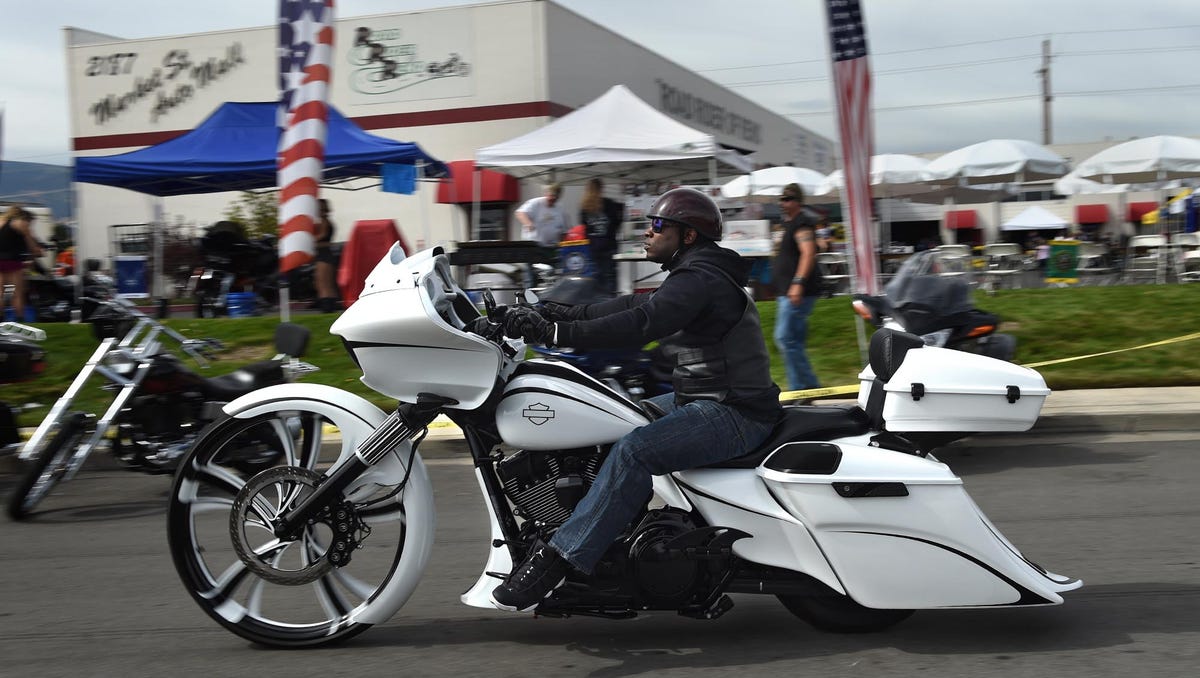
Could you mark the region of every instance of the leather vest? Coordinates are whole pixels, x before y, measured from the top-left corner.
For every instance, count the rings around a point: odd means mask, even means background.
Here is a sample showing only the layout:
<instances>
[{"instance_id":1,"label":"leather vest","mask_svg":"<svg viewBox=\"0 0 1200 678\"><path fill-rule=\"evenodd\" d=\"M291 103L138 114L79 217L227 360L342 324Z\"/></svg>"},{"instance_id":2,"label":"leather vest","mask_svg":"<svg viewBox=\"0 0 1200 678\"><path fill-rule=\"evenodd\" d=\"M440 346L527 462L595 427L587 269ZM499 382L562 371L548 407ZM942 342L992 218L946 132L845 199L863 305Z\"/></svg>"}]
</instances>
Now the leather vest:
<instances>
[{"instance_id":1,"label":"leather vest","mask_svg":"<svg viewBox=\"0 0 1200 678\"><path fill-rule=\"evenodd\" d=\"M752 298L727 272L714 266L701 264L696 266L717 271L745 296L746 303L741 317L724 335L715 341L682 330L663 341L664 351L674 357L672 381L677 403L681 405L694 400L710 400L734 405L747 404L764 396L777 403L778 388L771 379L769 353L763 337L757 308Z\"/></svg>"}]
</instances>

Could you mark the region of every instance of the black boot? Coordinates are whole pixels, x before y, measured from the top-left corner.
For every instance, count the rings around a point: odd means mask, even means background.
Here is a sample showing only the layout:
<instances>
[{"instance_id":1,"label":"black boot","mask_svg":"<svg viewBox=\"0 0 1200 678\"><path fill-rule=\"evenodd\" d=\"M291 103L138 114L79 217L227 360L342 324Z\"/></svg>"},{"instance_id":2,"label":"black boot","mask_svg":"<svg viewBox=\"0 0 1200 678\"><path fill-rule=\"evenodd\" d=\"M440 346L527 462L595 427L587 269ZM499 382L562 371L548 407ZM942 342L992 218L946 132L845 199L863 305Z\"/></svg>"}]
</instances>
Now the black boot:
<instances>
[{"instance_id":1,"label":"black boot","mask_svg":"<svg viewBox=\"0 0 1200 678\"><path fill-rule=\"evenodd\" d=\"M571 565L550 546L538 540L531 549L524 562L511 573L504 583L494 589L491 595L491 602L498 608L503 610L528 612L535 608L555 589L564 582Z\"/></svg>"}]
</instances>

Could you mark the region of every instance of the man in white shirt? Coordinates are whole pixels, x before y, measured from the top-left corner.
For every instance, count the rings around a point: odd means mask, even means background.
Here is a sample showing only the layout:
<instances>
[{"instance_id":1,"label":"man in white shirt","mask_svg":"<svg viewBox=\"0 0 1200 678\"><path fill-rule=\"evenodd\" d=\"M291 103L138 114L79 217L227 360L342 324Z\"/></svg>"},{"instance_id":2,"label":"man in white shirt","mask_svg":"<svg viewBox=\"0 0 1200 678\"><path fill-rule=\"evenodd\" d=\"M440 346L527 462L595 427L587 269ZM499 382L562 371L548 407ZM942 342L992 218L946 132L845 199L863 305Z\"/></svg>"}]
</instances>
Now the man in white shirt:
<instances>
[{"instance_id":1,"label":"man in white shirt","mask_svg":"<svg viewBox=\"0 0 1200 678\"><path fill-rule=\"evenodd\" d=\"M522 226L520 239L536 241L540 247L553 250L551 260L556 257L558 245L567 229L567 214L559 203L562 190L561 184L554 183L546 186L543 196L527 200L516 212L516 217ZM526 269L526 287L533 287L535 283L532 264Z\"/></svg>"},{"instance_id":2,"label":"man in white shirt","mask_svg":"<svg viewBox=\"0 0 1200 678\"><path fill-rule=\"evenodd\" d=\"M544 196L527 200L516 212L516 217L522 226L521 239L526 240L535 240L540 246L556 248L567 228L567 216L563 208L558 203L562 190L560 184L551 184L545 187Z\"/></svg>"}]
</instances>

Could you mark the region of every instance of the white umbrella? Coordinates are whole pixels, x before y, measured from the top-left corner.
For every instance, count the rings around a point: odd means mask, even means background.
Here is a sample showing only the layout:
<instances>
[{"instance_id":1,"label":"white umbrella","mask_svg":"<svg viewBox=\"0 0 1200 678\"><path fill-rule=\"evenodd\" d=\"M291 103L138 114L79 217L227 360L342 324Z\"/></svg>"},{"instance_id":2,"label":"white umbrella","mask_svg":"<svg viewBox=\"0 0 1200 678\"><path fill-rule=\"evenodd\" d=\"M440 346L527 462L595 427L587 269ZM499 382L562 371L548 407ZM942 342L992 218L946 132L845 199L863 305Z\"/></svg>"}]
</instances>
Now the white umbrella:
<instances>
[{"instance_id":1,"label":"white umbrella","mask_svg":"<svg viewBox=\"0 0 1200 678\"><path fill-rule=\"evenodd\" d=\"M1056 178L1068 173L1068 163L1064 158L1044 147L1029 141L1010 139L995 139L974 144L949 152L930 162L926 168L933 180L955 180L967 184L989 184L1031 181Z\"/></svg>"},{"instance_id":2,"label":"white umbrella","mask_svg":"<svg viewBox=\"0 0 1200 678\"><path fill-rule=\"evenodd\" d=\"M1129 184L1106 184L1081 177L1077 169L1060 178L1054 182L1053 186L1055 193L1062 195L1094 194L1103 193L1123 193L1129 189Z\"/></svg>"},{"instance_id":3,"label":"white umbrella","mask_svg":"<svg viewBox=\"0 0 1200 678\"><path fill-rule=\"evenodd\" d=\"M916 156L900 154L881 154L872 156L870 166L870 184L872 188L872 198L893 197L934 190L928 183L930 176L926 168L930 161ZM844 171L840 169L830 173L817 188L815 195L824 196L838 196L845 186Z\"/></svg>"},{"instance_id":4,"label":"white umbrella","mask_svg":"<svg viewBox=\"0 0 1200 678\"><path fill-rule=\"evenodd\" d=\"M749 196L766 197L779 196L784 186L791 183L796 183L803 189L806 195L813 195L826 176L822 173L806 168L790 166L777 166L753 171L748 175L739 176L721 187L721 195L726 198L744 198Z\"/></svg>"},{"instance_id":5,"label":"white umbrella","mask_svg":"<svg viewBox=\"0 0 1200 678\"><path fill-rule=\"evenodd\" d=\"M1081 177L1107 183L1147 183L1200 176L1200 140L1177 136L1160 135L1130 141L1115 145L1094 155L1078 164L1075 173Z\"/></svg>"}]
</instances>

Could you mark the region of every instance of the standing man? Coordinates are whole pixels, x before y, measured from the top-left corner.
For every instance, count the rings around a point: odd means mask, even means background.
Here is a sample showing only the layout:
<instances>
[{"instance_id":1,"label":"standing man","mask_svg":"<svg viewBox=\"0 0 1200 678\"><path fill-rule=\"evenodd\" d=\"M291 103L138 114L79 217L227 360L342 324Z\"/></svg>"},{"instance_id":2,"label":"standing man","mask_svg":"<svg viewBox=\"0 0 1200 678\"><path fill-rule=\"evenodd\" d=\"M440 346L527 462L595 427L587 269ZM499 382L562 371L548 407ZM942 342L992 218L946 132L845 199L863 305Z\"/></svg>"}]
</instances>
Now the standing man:
<instances>
[{"instance_id":1,"label":"standing man","mask_svg":"<svg viewBox=\"0 0 1200 678\"><path fill-rule=\"evenodd\" d=\"M777 346L784 358L790 390L800 390L820 387L819 383L806 354L808 320L821 289L820 273L816 261L818 248L812 220L805 214L802 189L797 183L791 183L784 187L779 199L784 218L784 233L772 270L777 292L777 311L774 338Z\"/></svg>"},{"instance_id":2,"label":"standing man","mask_svg":"<svg viewBox=\"0 0 1200 678\"><path fill-rule=\"evenodd\" d=\"M516 212L516 216L521 225L521 239L535 241L551 261L557 261L557 250L559 243L567 229L567 214L558 202L563 189L560 184L552 183L545 187L543 196L526 201ZM534 278L532 264L526 272L526 287L533 287Z\"/></svg>"},{"instance_id":3,"label":"standing man","mask_svg":"<svg viewBox=\"0 0 1200 678\"><path fill-rule=\"evenodd\" d=\"M753 299L744 291L750 264L735 252L717 245L724 227L719 209L709 197L694 189L676 188L660 196L649 211L644 247L647 259L660 264L669 274L657 290L582 306L544 305L541 311L519 306L507 309L504 333L534 343L581 348L639 347L658 339L672 346L674 392L648 399L665 414L623 436L613 445L594 482L568 519L547 542L535 542L524 561L492 592L492 601L499 609L531 611L574 570L590 575L628 524L645 506L652 489L652 476L712 464L746 454L765 440L780 417L779 390L770 377L769 357Z\"/></svg>"},{"instance_id":4,"label":"standing man","mask_svg":"<svg viewBox=\"0 0 1200 678\"><path fill-rule=\"evenodd\" d=\"M586 233L590 243L591 252L597 271L597 279L600 288L607 297L616 293L616 265L613 259L616 249L617 237L624 218L624 205L603 195L604 185L600 178L592 178L587 181L580 209L580 222L586 226Z\"/></svg>"}]
</instances>

